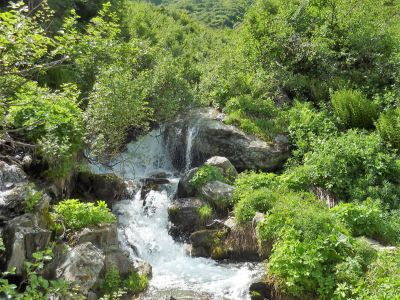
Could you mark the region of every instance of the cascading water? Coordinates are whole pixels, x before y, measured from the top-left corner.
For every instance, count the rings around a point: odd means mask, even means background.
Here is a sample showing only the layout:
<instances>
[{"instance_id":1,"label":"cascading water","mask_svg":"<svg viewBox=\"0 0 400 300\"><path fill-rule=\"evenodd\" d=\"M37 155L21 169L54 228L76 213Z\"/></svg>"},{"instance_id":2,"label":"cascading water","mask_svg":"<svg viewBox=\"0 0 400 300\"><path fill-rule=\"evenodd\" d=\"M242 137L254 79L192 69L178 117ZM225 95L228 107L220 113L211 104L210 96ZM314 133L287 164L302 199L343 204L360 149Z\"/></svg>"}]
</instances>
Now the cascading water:
<instances>
[{"instance_id":1,"label":"cascading water","mask_svg":"<svg viewBox=\"0 0 400 300\"><path fill-rule=\"evenodd\" d=\"M161 138L161 130L155 130L142 139L129 145L127 150L119 159L121 163L113 167L113 171L126 179L135 180L140 180L158 172L166 173L170 183L162 186L158 191L151 190L142 200L141 191L137 191L134 197L120 201L114 208L119 220L119 238L121 243L130 253L150 263L153 269L153 277L150 283L149 291L145 294L143 299L161 299L165 296L172 296L178 299L249 299L248 287L260 273L259 266L248 263L236 264L218 263L210 259L200 258L194 258L187 255L184 244L176 243L168 233L168 206L175 194L180 175L172 167L171 161ZM189 133L195 134L195 129ZM190 147L190 143L186 144Z\"/></svg>"}]
</instances>

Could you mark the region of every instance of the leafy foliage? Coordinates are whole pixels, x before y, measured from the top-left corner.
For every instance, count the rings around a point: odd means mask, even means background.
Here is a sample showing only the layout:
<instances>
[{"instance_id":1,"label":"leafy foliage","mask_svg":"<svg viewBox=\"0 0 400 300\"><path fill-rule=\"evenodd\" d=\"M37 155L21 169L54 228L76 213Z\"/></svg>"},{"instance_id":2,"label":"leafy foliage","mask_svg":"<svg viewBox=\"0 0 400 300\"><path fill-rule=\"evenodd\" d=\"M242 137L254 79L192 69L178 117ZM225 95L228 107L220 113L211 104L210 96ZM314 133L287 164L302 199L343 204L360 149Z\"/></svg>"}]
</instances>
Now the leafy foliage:
<instances>
[{"instance_id":1,"label":"leafy foliage","mask_svg":"<svg viewBox=\"0 0 400 300\"><path fill-rule=\"evenodd\" d=\"M396 244L400 242L400 234L398 225L400 224L399 214L387 212L379 201L372 201L370 199L362 203L352 203L340 204L333 208L333 212L336 218L348 227L353 236L367 236L381 241L387 243Z\"/></svg>"},{"instance_id":2,"label":"leafy foliage","mask_svg":"<svg viewBox=\"0 0 400 300\"><path fill-rule=\"evenodd\" d=\"M221 170L217 167L210 165L204 164L206 165L204 165L198 169L189 182L192 189L196 189L200 188L209 182L214 181L219 181L224 182L225 180Z\"/></svg>"},{"instance_id":3,"label":"leafy foliage","mask_svg":"<svg viewBox=\"0 0 400 300\"><path fill-rule=\"evenodd\" d=\"M210 220L212 216L212 211L213 213L211 206L210 206L206 204L206 205L201 206L198 210L198 212L200 219L204 222L206 222Z\"/></svg>"},{"instance_id":4,"label":"leafy foliage","mask_svg":"<svg viewBox=\"0 0 400 300\"><path fill-rule=\"evenodd\" d=\"M376 104L371 101L367 100L365 96L359 91L347 90L341 90L334 93L331 97L332 101L332 105L336 116L340 124L346 128L365 128L367 129L372 127L374 122L377 118L377 108Z\"/></svg>"},{"instance_id":5,"label":"leafy foliage","mask_svg":"<svg viewBox=\"0 0 400 300\"><path fill-rule=\"evenodd\" d=\"M33 212L34 209L37 204L41 201L43 197L43 193L35 190L34 187L35 186L28 186L27 190L27 194L25 200L24 199L25 207L25 212L29 213Z\"/></svg>"},{"instance_id":6,"label":"leafy foliage","mask_svg":"<svg viewBox=\"0 0 400 300\"><path fill-rule=\"evenodd\" d=\"M68 229L75 230L79 230L83 228L92 226L97 225L103 223L110 223L116 220L115 216L111 213L104 201L98 201L96 204L92 203L83 203L78 200L74 199L68 199L70 200L65 200L54 206L54 210L53 217L54 222L60 222Z\"/></svg>"},{"instance_id":7,"label":"leafy foliage","mask_svg":"<svg viewBox=\"0 0 400 300\"><path fill-rule=\"evenodd\" d=\"M40 252L33 253L33 261L25 261L26 281L26 289L21 293L17 290L17 286L9 283L8 279L0 278L0 293L5 295L9 299L25 300L32 299L48 299L52 297L60 297L64 299L71 299L82 300L85 298L80 295L72 284L60 279L56 280L46 280L43 276L39 275L43 270L45 263L52 260L52 250L47 250ZM3 276L12 275L13 271L3 273Z\"/></svg>"},{"instance_id":8,"label":"leafy foliage","mask_svg":"<svg viewBox=\"0 0 400 300\"><path fill-rule=\"evenodd\" d=\"M400 108L393 110L389 110L386 112L381 114L376 124L377 130L381 137L389 144L396 149L400 151Z\"/></svg>"}]
</instances>

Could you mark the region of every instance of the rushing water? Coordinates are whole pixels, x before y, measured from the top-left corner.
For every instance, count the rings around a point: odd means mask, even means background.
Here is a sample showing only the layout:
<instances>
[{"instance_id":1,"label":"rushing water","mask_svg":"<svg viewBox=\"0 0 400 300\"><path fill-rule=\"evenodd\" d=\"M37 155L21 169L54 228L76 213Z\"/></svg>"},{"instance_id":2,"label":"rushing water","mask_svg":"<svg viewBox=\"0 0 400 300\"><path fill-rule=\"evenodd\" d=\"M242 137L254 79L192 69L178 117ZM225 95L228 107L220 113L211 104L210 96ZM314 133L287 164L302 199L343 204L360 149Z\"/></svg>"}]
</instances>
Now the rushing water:
<instances>
[{"instance_id":1,"label":"rushing water","mask_svg":"<svg viewBox=\"0 0 400 300\"><path fill-rule=\"evenodd\" d=\"M127 150L119 159L120 163L112 167L115 173L129 180L139 180L158 172L166 173L170 183L162 186L159 191L150 191L142 200L140 189L132 198L120 201L114 208L119 220L119 238L121 243L133 256L137 256L151 264L153 269L153 277L151 281L149 290L143 299L161 299L165 296L173 296L177 299L249 299L248 288L251 283L260 273L260 266L248 263L235 264L231 263L218 263L211 259L199 258L194 258L187 255L184 244L175 242L168 233L168 206L175 194L180 174L173 168L168 154L163 144L160 130L155 130L145 137L138 141L129 145ZM197 133L194 127L187 133L190 140ZM187 149L186 153L190 153L192 149ZM191 148L191 144L188 140L187 145Z\"/></svg>"}]
</instances>

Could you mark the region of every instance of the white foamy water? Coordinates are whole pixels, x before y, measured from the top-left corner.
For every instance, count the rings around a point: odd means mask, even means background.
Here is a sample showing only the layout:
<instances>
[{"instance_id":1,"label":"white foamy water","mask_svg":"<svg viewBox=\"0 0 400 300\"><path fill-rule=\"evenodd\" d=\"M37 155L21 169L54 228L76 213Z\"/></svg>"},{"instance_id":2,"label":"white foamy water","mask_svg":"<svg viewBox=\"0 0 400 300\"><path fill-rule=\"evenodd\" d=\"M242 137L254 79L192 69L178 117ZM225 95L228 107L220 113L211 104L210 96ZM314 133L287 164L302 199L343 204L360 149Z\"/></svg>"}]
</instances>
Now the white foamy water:
<instances>
[{"instance_id":1,"label":"white foamy water","mask_svg":"<svg viewBox=\"0 0 400 300\"><path fill-rule=\"evenodd\" d=\"M122 163L112 167L115 173L127 179L137 180L160 171L169 174L170 184L163 185L160 191L150 191L143 200L139 190L133 198L120 201L114 208L119 220L119 239L124 248L131 252L131 256L136 256L150 263L153 269L153 277L151 281L149 290L143 299L163 299L162 295L172 295L177 299L249 299L248 290L249 286L260 274L260 265L245 263L238 264L218 263L214 260L203 258L194 258L187 255L184 244L175 242L168 233L168 207L175 194L179 179L164 146L159 130L155 130L142 139L129 145L127 150L119 159ZM189 135L195 134L195 129L189 131ZM193 296L206 294L205 298ZM191 143L187 143L189 148Z\"/></svg>"}]
</instances>

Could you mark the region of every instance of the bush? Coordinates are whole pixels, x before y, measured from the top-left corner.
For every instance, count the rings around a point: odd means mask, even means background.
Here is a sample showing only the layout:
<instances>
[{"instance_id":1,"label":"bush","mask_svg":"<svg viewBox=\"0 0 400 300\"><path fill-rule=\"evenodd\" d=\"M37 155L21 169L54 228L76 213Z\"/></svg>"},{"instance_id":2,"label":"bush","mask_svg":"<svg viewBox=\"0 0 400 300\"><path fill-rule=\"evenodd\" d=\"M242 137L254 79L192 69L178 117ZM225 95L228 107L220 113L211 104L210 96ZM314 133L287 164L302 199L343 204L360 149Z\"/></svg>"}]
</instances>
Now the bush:
<instances>
[{"instance_id":1,"label":"bush","mask_svg":"<svg viewBox=\"0 0 400 300\"><path fill-rule=\"evenodd\" d=\"M398 249L394 251L384 251L379 253L378 257L369 267L365 277L360 280L356 291L357 299L375 300L376 299L398 299L400 288L400 250Z\"/></svg>"},{"instance_id":2,"label":"bush","mask_svg":"<svg viewBox=\"0 0 400 300\"><path fill-rule=\"evenodd\" d=\"M64 87L62 92L51 93L48 89L39 87L34 83L27 84L16 93L16 100L10 108L8 122L8 126L23 129L24 137L30 142L38 144L39 153L49 166L48 175L55 178L62 177L69 173L73 169L76 155L83 147L83 122L82 113L77 104L78 93L75 87L70 85Z\"/></svg>"},{"instance_id":3,"label":"bush","mask_svg":"<svg viewBox=\"0 0 400 300\"><path fill-rule=\"evenodd\" d=\"M339 124L346 128L363 128L368 129L373 127L374 121L378 118L377 105L371 101L368 100L363 93L359 91L349 90L341 90L332 94L331 99L335 115L337 117Z\"/></svg>"},{"instance_id":4,"label":"bush","mask_svg":"<svg viewBox=\"0 0 400 300\"><path fill-rule=\"evenodd\" d=\"M209 182L214 181L219 181L224 182L226 181L223 175L221 170L217 167L210 165L205 164L196 171L192 178L189 182L190 186L192 189L196 189L200 188Z\"/></svg>"},{"instance_id":5,"label":"bush","mask_svg":"<svg viewBox=\"0 0 400 300\"><path fill-rule=\"evenodd\" d=\"M74 199L71 199L62 201L56 205L54 207L53 219L55 223L60 222L64 225L66 229L79 230L83 228L92 226L97 225L103 223L109 223L113 222L117 219L110 211L104 201L98 201L96 204L92 203L83 203L78 200Z\"/></svg>"},{"instance_id":6,"label":"bush","mask_svg":"<svg viewBox=\"0 0 400 300\"><path fill-rule=\"evenodd\" d=\"M400 151L400 108L396 108L398 109L388 111L384 113L382 113L376 123L376 127L378 132L383 139L394 148Z\"/></svg>"},{"instance_id":7,"label":"bush","mask_svg":"<svg viewBox=\"0 0 400 300\"><path fill-rule=\"evenodd\" d=\"M289 140L294 147L293 156L289 163L291 165L300 164L305 154L313 149L313 144L328 138L332 135L336 135L338 131L334 123L325 111L316 111L309 102L303 103L296 101L292 107L287 112L287 117L289 124L288 130L289 136Z\"/></svg>"},{"instance_id":8,"label":"bush","mask_svg":"<svg viewBox=\"0 0 400 300\"><path fill-rule=\"evenodd\" d=\"M255 217L256 212L267 213L273 206L278 200L281 195L280 192L274 192L267 188L261 188L248 193L242 195L240 201L236 204L234 209L235 221L239 224L244 224L251 221Z\"/></svg>"},{"instance_id":9,"label":"bush","mask_svg":"<svg viewBox=\"0 0 400 300\"><path fill-rule=\"evenodd\" d=\"M321 187L331 192L342 201L364 201L369 197L375 199L380 199L384 204L388 204L393 208L399 207L400 188L397 181L398 168L395 155L387 150L384 144L377 134L368 134L355 130L351 130L337 137L334 136L315 145L313 151L305 154L304 159L304 166L298 167L288 172L295 172L301 171L303 183L310 187L315 186Z\"/></svg>"},{"instance_id":10,"label":"bush","mask_svg":"<svg viewBox=\"0 0 400 300\"><path fill-rule=\"evenodd\" d=\"M400 223L399 215L398 214L386 212L379 201L372 201L370 199L362 203L352 203L340 204L333 208L332 211L336 218L342 222L350 231L353 236L366 236L380 241L385 243L396 244L400 242L400 229L398 226Z\"/></svg>"}]
</instances>

